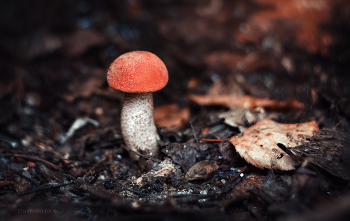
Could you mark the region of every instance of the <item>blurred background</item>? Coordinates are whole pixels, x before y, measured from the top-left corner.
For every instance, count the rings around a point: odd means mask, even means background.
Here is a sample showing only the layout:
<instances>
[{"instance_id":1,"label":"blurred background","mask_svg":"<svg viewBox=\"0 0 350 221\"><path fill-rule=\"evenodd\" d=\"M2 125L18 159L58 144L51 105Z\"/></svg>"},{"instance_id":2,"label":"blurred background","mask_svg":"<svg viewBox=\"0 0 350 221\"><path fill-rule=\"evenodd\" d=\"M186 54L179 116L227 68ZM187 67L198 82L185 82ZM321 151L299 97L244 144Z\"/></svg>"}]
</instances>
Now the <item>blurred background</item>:
<instances>
[{"instance_id":1,"label":"blurred background","mask_svg":"<svg viewBox=\"0 0 350 221\"><path fill-rule=\"evenodd\" d=\"M190 93L206 94L215 83L221 83L214 89L214 94L233 94L280 100L295 98L306 105L306 110L303 116L308 121L308 109L320 108L325 111L318 113L321 125L332 127L341 121L340 127L350 132L348 121L350 117L349 103L350 19L350 3L345 0L286 0L282 1L264 0L122 0L83 1L65 0L39 1L12 0L0 2L0 132L4 139L19 144L27 137L45 136L57 140L58 135L65 132L76 118L86 116L95 119L103 125L119 125L119 110L123 94L109 88L106 79L106 73L111 62L123 53L134 50L144 50L152 52L159 56L167 66L170 78L167 86L159 92L155 93L155 107L174 103L180 107L188 106L186 95Z\"/></svg>"},{"instance_id":2,"label":"blurred background","mask_svg":"<svg viewBox=\"0 0 350 221\"><path fill-rule=\"evenodd\" d=\"M186 95L190 93L205 94L212 88L215 83L220 82L214 93L219 94L234 94L281 100L294 98L305 104L307 111L303 114L304 120L309 119L307 110L324 110L316 113L321 125L331 127L341 122L340 127L346 131L350 131L348 121L350 117L349 103L350 19L350 3L345 0L286 0L282 1L264 0L123 0L82 1L65 0L39 1L12 0L0 2L0 132L3 140L19 144L29 137L45 136L56 141L58 135L65 132L76 118L86 116L95 119L103 125L118 125L119 111L123 94L109 88L106 79L106 73L111 62L123 53L134 50L145 50L153 52L163 60L169 71L170 81L162 91L155 93L155 107L174 103L180 107L188 106Z\"/></svg>"}]
</instances>

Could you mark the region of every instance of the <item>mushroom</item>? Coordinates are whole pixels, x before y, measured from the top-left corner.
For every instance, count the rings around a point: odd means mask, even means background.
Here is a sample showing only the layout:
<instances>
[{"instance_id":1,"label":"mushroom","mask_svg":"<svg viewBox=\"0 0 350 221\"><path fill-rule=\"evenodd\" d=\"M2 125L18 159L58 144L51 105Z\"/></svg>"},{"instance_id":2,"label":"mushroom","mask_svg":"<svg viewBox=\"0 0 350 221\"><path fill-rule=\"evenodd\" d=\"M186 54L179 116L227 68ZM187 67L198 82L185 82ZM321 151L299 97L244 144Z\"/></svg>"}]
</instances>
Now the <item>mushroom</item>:
<instances>
[{"instance_id":1,"label":"mushroom","mask_svg":"<svg viewBox=\"0 0 350 221\"><path fill-rule=\"evenodd\" d=\"M154 122L153 113L153 97L152 93L161 89L168 83L168 72L166 67L162 60L152 53L144 51L134 51L123 54L115 60L111 64L107 74L107 80L110 87L116 90L124 91L125 93L121 114L121 128L124 141L127 147L136 152L153 157L158 157L159 153L159 149L157 143L158 136ZM138 161L139 157L137 154L131 152L129 153L131 160Z\"/></svg>"}]
</instances>

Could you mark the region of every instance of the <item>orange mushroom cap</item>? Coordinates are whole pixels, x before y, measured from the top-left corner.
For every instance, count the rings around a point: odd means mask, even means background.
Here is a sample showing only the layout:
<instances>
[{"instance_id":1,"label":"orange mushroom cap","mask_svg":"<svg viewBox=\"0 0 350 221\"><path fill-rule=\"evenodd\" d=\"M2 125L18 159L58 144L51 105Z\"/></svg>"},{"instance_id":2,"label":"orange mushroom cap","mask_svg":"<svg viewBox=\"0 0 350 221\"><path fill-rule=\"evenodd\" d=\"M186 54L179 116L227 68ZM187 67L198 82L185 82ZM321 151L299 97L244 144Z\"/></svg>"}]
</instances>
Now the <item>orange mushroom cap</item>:
<instances>
[{"instance_id":1,"label":"orange mushroom cap","mask_svg":"<svg viewBox=\"0 0 350 221\"><path fill-rule=\"evenodd\" d=\"M124 54L120 56L111 64L107 74L107 79L109 86L116 90L118 90L130 93L144 93L153 92L157 91L161 89L167 84L168 80L168 72L166 67L162 60L152 53L145 51L132 51Z\"/></svg>"}]
</instances>

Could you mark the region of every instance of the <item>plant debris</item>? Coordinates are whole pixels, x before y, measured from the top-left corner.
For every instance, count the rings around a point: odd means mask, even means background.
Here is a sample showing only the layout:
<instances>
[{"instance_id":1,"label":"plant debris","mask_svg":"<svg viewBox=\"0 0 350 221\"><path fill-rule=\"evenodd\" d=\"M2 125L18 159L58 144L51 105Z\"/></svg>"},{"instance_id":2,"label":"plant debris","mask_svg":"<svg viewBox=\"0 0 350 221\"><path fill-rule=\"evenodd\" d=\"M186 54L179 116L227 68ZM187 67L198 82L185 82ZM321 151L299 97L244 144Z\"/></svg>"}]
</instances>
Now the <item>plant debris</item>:
<instances>
[{"instance_id":1,"label":"plant debris","mask_svg":"<svg viewBox=\"0 0 350 221\"><path fill-rule=\"evenodd\" d=\"M319 129L315 121L312 122L296 124L282 124L276 123L270 119L266 119L243 131L245 132L231 138L230 141L234 146L237 152L249 163L257 167L262 168L285 170L293 170L298 163L294 158L287 154L291 152L294 153L293 148L306 143Z\"/></svg>"},{"instance_id":2,"label":"plant debris","mask_svg":"<svg viewBox=\"0 0 350 221\"><path fill-rule=\"evenodd\" d=\"M260 107L271 110L292 110L299 109L303 108L303 104L295 100L289 100L282 102L271 100L255 98L248 96L225 95L215 96L207 96L189 95L189 99L201 105L219 105L224 107L235 108L239 107L244 108L254 109Z\"/></svg>"},{"instance_id":3,"label":"plant debris","mask_svg":"<svg viewBox=\"0 0 350 221\"><path fill-rule=\"evenodd\" d=\"M201 180L208 180L214 172L218 170L219 168L219 167L215 161L211 161L205 160L207 161L202 161L197 163L190 168L186 174L185 177L188 181Z\"/></svg>"},{"instance_id":4,"label":"plant debris","mask_svg":"<svg viewBox=\"0 0 350 221\"><path fill-rule=\"evenodd\" d=\"M304 162L309 163L316 165L321 168L333 175L341 178L345 180L349 180L350 165L349 163L350 153L349 146L350 148L350 140L348 134L343 132L328 129L321 130L311 138L310 137L310 142L305 143L292 149L292 152L299 156L303 158Z\"/></svg>"},{"instance_id":5,"label":"plant debris","mask_svg":"<svg viewBox=\"0 0 350 221\"><path fill-rule=\"evenodd\" d=\"M266 111L262 108L256 108L253 110L248 109L234 108L235 109L230 109L229 111L218 114L218 118L220 118L224 119L224 122L229 125L233 127L238 127L239 131L242 132L246 130L249 127L265 119L266 118L272 118L277 116L277 114L275 113L266 113Z\"/></svg>"}]
</instances>

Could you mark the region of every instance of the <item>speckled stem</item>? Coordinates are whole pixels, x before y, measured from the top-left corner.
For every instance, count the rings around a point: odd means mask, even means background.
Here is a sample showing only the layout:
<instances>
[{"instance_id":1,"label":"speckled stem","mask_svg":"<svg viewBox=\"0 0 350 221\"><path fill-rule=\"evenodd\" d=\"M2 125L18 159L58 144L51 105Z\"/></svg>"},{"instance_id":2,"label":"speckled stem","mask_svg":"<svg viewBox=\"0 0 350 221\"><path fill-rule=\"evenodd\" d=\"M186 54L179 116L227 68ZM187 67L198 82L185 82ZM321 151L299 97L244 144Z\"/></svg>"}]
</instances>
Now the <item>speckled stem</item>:
<instances>
[{"instance_id":1,"label":"speckled stem","mask_svg":"<svg viewBox=\"0 0 350 221\"><path fill-rule=\"evenodd\" d=\"M157 145L157 134L153 116L153 97L152 93L125 93L125 95L121 115L121 128L125 144L132 150L140 153L146 155L154 157L158 157L159 153L159 149ZM140 158L136 154L129 152L131 160L136 161Z\"/></svg>"}]
</instances>

